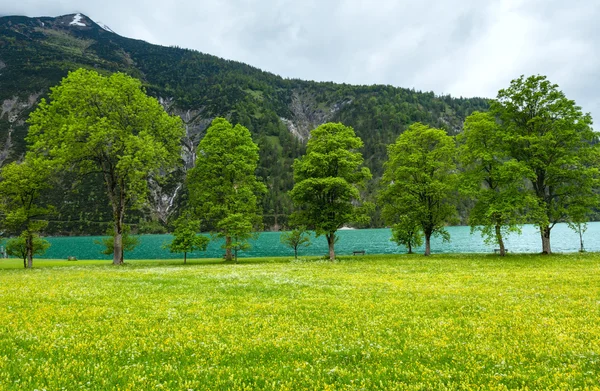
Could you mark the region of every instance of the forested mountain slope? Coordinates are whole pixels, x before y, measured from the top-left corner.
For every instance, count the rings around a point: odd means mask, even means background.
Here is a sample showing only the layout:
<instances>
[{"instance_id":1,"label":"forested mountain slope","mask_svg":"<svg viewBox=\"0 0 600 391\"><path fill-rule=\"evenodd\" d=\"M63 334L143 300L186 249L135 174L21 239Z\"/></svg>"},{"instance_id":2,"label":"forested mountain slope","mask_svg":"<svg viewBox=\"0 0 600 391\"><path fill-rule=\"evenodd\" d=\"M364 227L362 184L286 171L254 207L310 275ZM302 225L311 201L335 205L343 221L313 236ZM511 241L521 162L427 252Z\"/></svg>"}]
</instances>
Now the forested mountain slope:
<instances>
[{"instance_id":1,"label":"forested mountain slope","mask_svg":"<svg viewBox=\"0 0 600 391\"><path fill-rule=\"evenodd\" d=\"M481 98L463 99L383 85L363 86L285 79L245 64L186 49L160 46L120 36L97 24L88 17L77 14L54 18L11 16L0 18L0 164L21 158L25 150L26 118L39 100L71 70L84 67L107 73L120 71L141 79L149 94L158 98L168 111L181 117L187 125L182 169L167 187L153 186L152 202L144 212L132 217L134 223L147 221L145 226L164 224L186 198L181 183L187 168L193 166L196 147L206 128L215 116L226 116L230 121L248 126L261 151L258 174L269 188L263 204L266 228L276 228L285 222L292 206L286 193L293 185L291 165L294 159L302 154L310 130L324 122L339 121L352 126L365 143L363 151L366 163L375 177L369 190L372 194L386 156L386 147L410 124L416 121L444 129L452 135L460 130L465 117L475 110L487 110L487 101ZM64 190L52 193L59 205L54 223L49 226L50 233L103 233L108 209L101 187L94 186L95 178L84 178L74 186L72 178L64 180ZM376 217L372 224L380 224Z\"/></svg>"}]
</instances>

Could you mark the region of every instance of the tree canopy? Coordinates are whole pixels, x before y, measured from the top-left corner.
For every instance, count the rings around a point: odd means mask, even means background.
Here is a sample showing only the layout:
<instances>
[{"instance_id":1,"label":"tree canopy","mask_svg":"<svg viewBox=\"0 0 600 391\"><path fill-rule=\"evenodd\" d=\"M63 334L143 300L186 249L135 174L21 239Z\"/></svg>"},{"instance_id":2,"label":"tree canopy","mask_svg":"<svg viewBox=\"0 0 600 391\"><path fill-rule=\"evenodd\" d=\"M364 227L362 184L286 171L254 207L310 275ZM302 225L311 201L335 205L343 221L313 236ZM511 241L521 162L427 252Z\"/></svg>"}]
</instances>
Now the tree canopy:
<instances>
[{"instance_id":1,"label":"tree canopy","mask_svg":"<svg viewBox=\"0 0 600 391\"><path fill-rule=\"evenodd\" d=\"M509 145L505 139L506 135L501 126L490 113L475 112L466 119L463 132L456 137L459 145L458 156L462 170L460 191L475 202L470 211L469 221L472 231L480 230L486 242L496 244L499 248L501 257L505 255L504 236L510 232L520 232L520 225L525 223L535 211L535 201L526 190L526 178L529 174L529 170L524 164L509 156L508 151Z\"/></svg>"},{"instance_id":2,"label":"tree canopy","mask_svg":"<svg viewBox=\"0 0 600 391\"><path fill-rule=\"evenodd\" d=\"M310 236L304 227L300 227L287 232L283 232L280 236L280 242L290 248L294 251L294 258L297 259L298 255L298 250L302 247L306 247L310 245Z\"/></svg>"},{"instance_id":3,"label":"tree canopy","mask_svg":"<svg viewBox=\"0 0 600 391\"><path fill-rule=\"evenodd\" d=\"M4 215L2 226L9 232L19 236L19 243L23 242L25 251L24 258L28 260L24 267L32 268L33 263L33 257L36 253L36 236L48 223L46 219L53 209L50 205L44 205L41 199L42 192L51 186L50 177L53 170L50 164L42 159L31 156L21 163L13 162L3 167L0 173L0 208Z\"/></svg>"},{"instance_id":4,"label":"tree canopy","mask_svg":"<svg viewBox=\"0 0 600 391\"><path fill-rule=\"evenodd\" d=\"M385 164L385 168L379 200L383 203L384 215L388 220L388 224L393 225L407 218L417 222L425 237L425 255L431 255L430 240L432 235L439 235L447 241L450 237L444 228L456 215L455 201L457 177L455 159L455 143L452 137L447 135L445 131L427 126L416 122L405 132L399 136L396 142L388 147L388 160Z\"/></svg>"},{"instance_id":5,"label":"tree canopy","mask_svg":"<svg viewBox=\"0 0 600 391\"><path fill-rule=\"evenodd\" d=\"M579 219L582 210L589 211L598 206L599 199L593 190L598 187L599 171L599 148L596 135L591 127L592 121L590 114L584 114L578 106L544 76L537 75L526 78L522 76L512 81L508 88L500 90L496 100L492 102L491 111L500 121L510 157L523 164L528 170L528 179L532 193L537 202L537 211L530 216L539 227L542 241L542 253L551 254L550 232L557 222Z\"/></svg>"},{"instance_id":6,"label":"tree canopy","mask_svg":"<svg viewBox=\"0 0 600 391\"><path fill-rule=\"evenodd\" d=\"M373 208L371 204L362 202L360 190L364 188L371 175L369 169L363 166L363 156L358 150L364 145L353 129L340 123L326 123L311 131L306 153L302 158L296 159L293 166L295 184L290 194L296 208L291 218L296 224L314 228L317 236L325 235L329 246L329 258L335 260L335 232L347 223L369 221L368 212Z\"/></svg>"},{"instance_id":7,"label":"tree canopy","mask_svg":"<svg viewBox=\"0 0 600 391\"><path fill-rule=\"evenodd\" d=\"M407 247L407 254L413 254L413 248L416 247L421 246L423 241L422 236L423 236L421 227L417 219L412 218L409 214L402 214L391 220L396 222L391 227L392 236L390 240L398 244Z\"/></svg>"},{"instance_id":8,"label":"tree canopy","mask_svg":"<svg viewBox=\"0 0 600 391\"><path fill-rule=\"evenodd\" d=\"M207 220L210 231L225 239L226 260L233 260L234 252L237 259L237 251L247 248L247 240L251 237L252 231L260 227L261 219L259 209L259 196L266 192L266 186L255 177L259 157L258 147L253 141L248 129L238 124L234 126L223 118L215 118L198 147L195 167L188 172L187 186L189 190L190 204L198 217Z\"/></svg>"},{"instance_id":9,"label":"tree canopy","mask_svg":"<svg viewBox=\"0 0 600 391\"><path fill-rule=\"evenodd\" d=\"M23 259L24 268L32 268L32 264L27 261L32 259L33 255L43 255L51 245L47 240L41 238L38 234L25 232L18 236L9 239L6 244L6 253L9 255L15 256Z\"/></svg>"},{"instance_id":10,"label":"tree canopy","mask_svg":"<svg viewBox=\"0 0 600 391\"><path fill-rule=\"evenodd\" d=\"M187 264L187 253L195 251L205 251L210 241L210 239L198 233L201 228L201 221L192 219L190 215L184 214L176 221L172 240L169 244L165 245L165 248L169 249L171 253L184 253L184 264Z\"/></svg>"},{"instance_id":11,"label":"tree canopy","mask_svg":"<svg viewBox=\"0 0 600 391\"><path fill-rule=\"evenodd\" d=\"M27 139L30 144L30 153L55 161L65 169L73 169L82 175L99 172L102 176L111 207L115 234L114 241L113 264L121 264L123 259L122 235L126 209L141 207L147 199L148 180L150 176L158 177L176 166L180 158L180 141L184 133L181 118L169 116L156 99L146 96L140 81L121 73L105 77L92 70L80 69L70 73L59 85L51 89L49 102L43 99L36 110L29 117L30 130Z\"/></svg>"}]
</instances>

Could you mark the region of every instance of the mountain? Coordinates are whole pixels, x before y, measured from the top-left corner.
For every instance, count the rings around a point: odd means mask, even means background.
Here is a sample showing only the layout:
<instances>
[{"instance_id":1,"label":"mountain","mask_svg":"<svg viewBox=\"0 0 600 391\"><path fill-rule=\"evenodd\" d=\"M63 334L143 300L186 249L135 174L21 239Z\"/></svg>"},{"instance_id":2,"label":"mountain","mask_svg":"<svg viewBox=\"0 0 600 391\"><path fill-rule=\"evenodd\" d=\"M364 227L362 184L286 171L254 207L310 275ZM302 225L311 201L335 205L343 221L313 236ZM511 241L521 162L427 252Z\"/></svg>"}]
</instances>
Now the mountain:
<instances>
[{"instance_id":1,"label":"mountain","mask_svg":"<svg viewBox=\"0 0 600 391\"><path fill-rule=\"evenodd\" d=\"M266 226L272 229L284 224L292 206L286 193L294 185L291 165L294 159L302 154L310 130L324 122L337 121L352 126L365 143L363 150L366 163L375 176L368 192L372 196L386 156L386 148L407 126L416 121L444 129L450 134L460 131L465 117L475 110L486 110L489 102L481 98L456 98L385 85L362 86L287 79L245 64L178 47L164 47L120 36L81 13L57 17L38 17L10 16L0 17L0 145L0 165L21 157L25 153L26 118L40 99L70 71L81 67L95 69L102 73L123 72L142 80L148 93L157 98L170 113L180 116L186 124L186 136L183 141L185 166L179 176L168 187L153 186L150 204L146 210L131 217L133 222L151 230L166 222L185 199L181 184L185 169L193 166L196 146L214 117L224 116L249 128L261 149L259 175L268 187L269 191L263 203ZM73 190L72 181L66 181L56 221L48 228L55 233L98 233L108 214L102 192L93 185L97 178L83 178ZM381 224L375 215L373 225Z\"/></svg>"}]
</instances>

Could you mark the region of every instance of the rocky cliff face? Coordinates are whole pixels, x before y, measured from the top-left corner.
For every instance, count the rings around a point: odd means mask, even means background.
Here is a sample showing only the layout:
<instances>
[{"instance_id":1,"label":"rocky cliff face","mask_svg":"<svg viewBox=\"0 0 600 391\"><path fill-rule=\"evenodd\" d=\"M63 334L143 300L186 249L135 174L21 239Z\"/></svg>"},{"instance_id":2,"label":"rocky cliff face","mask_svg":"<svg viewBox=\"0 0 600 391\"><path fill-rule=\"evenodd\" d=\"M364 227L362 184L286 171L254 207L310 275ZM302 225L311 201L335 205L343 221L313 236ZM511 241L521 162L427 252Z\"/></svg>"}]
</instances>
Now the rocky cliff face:
<instances>
[{"instance_id":1,"label":"rocky cliff face","mask_svg":"<svg viewBox=\"0 0 600 391\"><path fill-rule=\"evenodd\" d=\"M16 96L10 99L5 99L2 103L0 115L0 121L2 124L2 131L0 135L0 168L6 161L19 160L24 152L23 144L23 140L27 132L26 120L29 114L38 102L41 92L29 94L24 100Z\"/></svg>"},{"instance_id":2,"label":"rocky cliff face","mask_svg":"<svg viewBox=\"0 0 600 391\"><path fill-rule=\"evenodd\" d=\"M196 157L196 149L206 130L214 118L205 114L207 108L201 107L194 109L180 109L175 104L175 100L173 97L165 98L159 97L158 100L164 108L169 114L179 116L182 120L185 126L186 133L182 143L182 157L185 163L185 170L192 168L194 166Z\"/></svg>"},{"instance_id":3,"label":"rocky cliff face","mask_svg":"<svg viewBox=\"0 0 600 391\"><path fill-rule=\"evenodd\" d=\"M344 104L349 104L351 100L339 103L335 103L327 105L318 103L314 95L308 92L299 90L292 91L291 103L288 108L292 114L291 118L280 118L292 134L303 142L308 140L309 134L311 130L331 120Z\"/></svg>"},{"instance_id":4,"label":"rocky cliff face","mask_svg":"<svg viewBox=\"0 0 600 391\"><path fill-rule=\"evenodd\" d=\"M149 185L149 196L147 210L152 217L165 225L169 222L172 215L177 212L177 199L181 194L186 171L194 167L195 163L197 146L204 135L213 118L203 116L204 108L182 110L178 108L174 105L174 98L163 98L159 97L158 100L164 108L169 114L179 116L183 121L185 128L185 135L182 141L182 159L184 163L183 167L175 174L175 181L166 186L162 186L154 180L150 180Z\"/></svg>"}]
</instances>

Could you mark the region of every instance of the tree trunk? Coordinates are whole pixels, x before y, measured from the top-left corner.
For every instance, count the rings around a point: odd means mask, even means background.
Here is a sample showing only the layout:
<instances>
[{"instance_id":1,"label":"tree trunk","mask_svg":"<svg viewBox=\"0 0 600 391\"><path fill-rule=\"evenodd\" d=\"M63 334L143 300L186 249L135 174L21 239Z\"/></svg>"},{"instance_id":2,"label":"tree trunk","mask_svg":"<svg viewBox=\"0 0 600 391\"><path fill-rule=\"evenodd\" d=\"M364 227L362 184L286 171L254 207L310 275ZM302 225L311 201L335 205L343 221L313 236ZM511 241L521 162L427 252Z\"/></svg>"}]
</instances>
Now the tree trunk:
<instances>
[{"instance_id":1,"label":"tree trunk","mask_svg":"<svg viewBox=\"0 0 600 391\"><path fill-rule=\"evenodd\" d=\"M26 244L27 264L27 268L32 268L33 260L33 237L31 233L27 234Z\"/></svg>"},{"instance_id":2,"label":"tree trunk","mask_svg":"<svg viewBox=\"0 0 600 391\"><path fill-rule=\"evenodd\" d=\"M233 259L231 247L232 239L229 235L226 235L225 239L226 249L226 255L225 259L226 261L230 261Z\"/></svg>"},{"instance_id":3,"label":"tree trunk","mask_svg":"<svg viewBox=\"0 0 600 391\"><path fill-rule=\"evenodd\" d=\"M186 264L187 254L188 253L184 251L184 266Z\"/></svg>"},{"instance_id":4,"label":"tree trunk","mask_svg":"<svg viewBox=\"0 0 600 391\"><path fill-rule=\"evenodd\" d=\"M540 226L540 230L542 242L542 254L546 255L550 255L552 252L551 253L550 238L550 233L551 229L549 225L544 225L546 226Z\"/></svg>"},{"instance_id":5,"label":"tree trunk","mask_svg":"<svg viewBox=\"0 0 600 391\"><path fill-rule=\"evenodd\" d=\"M108 180L105 174L105 181L108 187L109 195L113 210L114 234L113 257L113 265L122 265L124 262L123 235L123 231L126 199L125 192L125 184L123 178L121 178L117 187L114 179Z\"/></svg>"},{"instance_id":6,"label":"tree trunk","mask_svg":"<svg viewBox=\"0 0 600 391\"><path fill-rule=\"evenodd\" d=\"M580 252L585 252L584 248L584 244L582 235L583 233L581 228L581 224L579 222L578 226L578 230L580 241Z\"/></svg>"},{"instance_id":7,"label":"tree trunk","mask_svg":"<svg viewBox=\"0 0 600 391\"><path fill-rule=\"evenodd\" d=\"M431 248L430 243L431 235L429 234L430 235L425 235L425 251L424 255L426 256L430 256L431 252Z\"/></svg>"},{"instance_id":8,"label":"tree trunk","mask_svg":"<svg viewBox=\"0 0 600 391\"><path fill-rule=\"evenodd\" d=\"M335 259L335 252L334 248L335 240L335 231L334 233L326 234L327 241L328 243L329 253L329 257L330 261L334 261Z\"/></svg>"},{"instance_id":9,"label":"tree trunk","mask_svg":"<svg viewBox=\"0 0 600 391\"><path fill-rule=\"evenodd\" d=\"M27 269L27 257L25 257L27 256L23 257L23 264L25 269Z\"/></svg>"},{"instance_id":10,"label":"tree trunk","mask_svg":"<svg viewBox=\"0 0 600 391\"><path fill-rule=\"evenodd\" d=\"M297 247L294 247L295 260L296 259L297 261L297 254L298 252Z\"/></svg>"},{"instance_id":11,"label":"tree trunk","mask_svg":"<svg viewBox=\"0 0 600 391\"><path fill-rule=\"evenodd\" d=\"M413 254L412 247L411 243L409 241L408 246L408 254Z\"/></svg>"},{"instance_id":12,"label":"tree trunk","mask_svg":"<svg viewBox=\"0 0 600 391\"><path fill-rule=\"evenodd\" d=\"M114 235L113 258L113 265L118 265L122 264L123 260L122 261L123 254L122 231L122 224L116 221L114 229Z\"/></svg>"},{"instance_id":13,"label":"tree trunk","mask_svg":"<svg viewBox=\"0 0 600 391\"><path fill-rule=\"evenodd\" d=\"M506 253L501 231L501 226L498 224L496 224L495 227L495 233L500 252L500 256L505 256Z\"/></svg>"}]
</instances>

